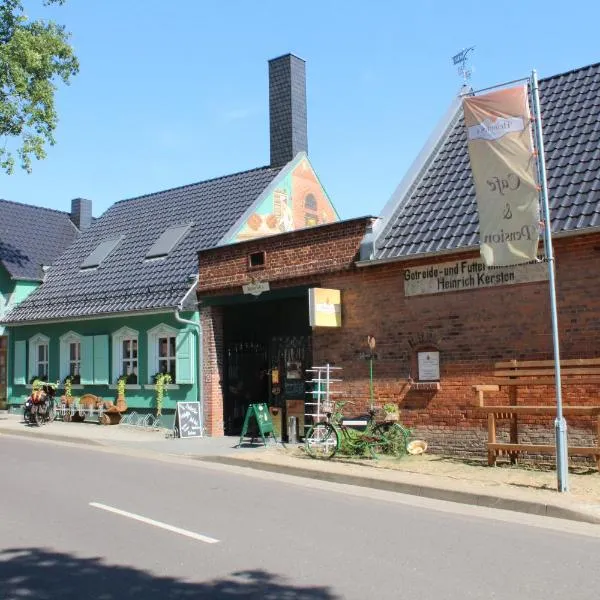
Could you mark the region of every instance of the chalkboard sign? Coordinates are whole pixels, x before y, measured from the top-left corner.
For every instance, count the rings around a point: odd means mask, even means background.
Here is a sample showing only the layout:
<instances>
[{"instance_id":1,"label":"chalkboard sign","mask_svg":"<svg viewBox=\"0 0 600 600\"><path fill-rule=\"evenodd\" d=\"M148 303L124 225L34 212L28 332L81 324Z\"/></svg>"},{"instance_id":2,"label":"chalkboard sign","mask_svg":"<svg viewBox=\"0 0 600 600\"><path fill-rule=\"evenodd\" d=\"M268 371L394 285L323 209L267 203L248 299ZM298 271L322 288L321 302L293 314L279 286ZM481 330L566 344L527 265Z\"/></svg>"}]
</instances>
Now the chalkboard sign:
<instances>
[{"instance_id":1,"label":"chalkboard sign","mask_svg":"<svg viewBox=\"0 0 600 600\"><path fill-rule=\"evenodd\" d=\"M202 422L201 407L199 402L177 402L177 417L176 426L178 430L180 438L202 437Z\"/></svg>"},{"instance_id":2,"label":"chalkboard sign","mask_svg":"<svg viewBox=\"0 0 600 600\"><path fill-rule=\"evenodd\" d=\"M269 435L274 441L274 426L268 406L264 404L250 404L246 412L239 445L241 445L243 438L247 435L251 419L254 418L258 427L259 432L263 442L266 447L267 443L265 435ZM254 440L254 436L252 436L252 441Z\"/></svg>"}]
</instances>

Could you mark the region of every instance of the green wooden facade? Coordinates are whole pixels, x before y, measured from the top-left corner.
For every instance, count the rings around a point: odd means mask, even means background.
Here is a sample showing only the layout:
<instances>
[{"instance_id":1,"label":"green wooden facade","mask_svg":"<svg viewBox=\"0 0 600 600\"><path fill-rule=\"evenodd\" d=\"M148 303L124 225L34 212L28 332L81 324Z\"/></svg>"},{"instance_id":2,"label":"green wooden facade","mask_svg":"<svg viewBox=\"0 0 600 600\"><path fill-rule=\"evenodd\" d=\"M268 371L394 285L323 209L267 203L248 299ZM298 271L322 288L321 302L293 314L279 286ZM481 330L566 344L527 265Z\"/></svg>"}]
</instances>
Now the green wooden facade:
<instances>
[{"instance_id":1,"label":"green wooden facade","mask_svg":"<svg viewBox=\"0 0 600 600\"><path fill-rule=\"evenodd\" d=\"M17 305L26 298L40 285L40 281L15 280L11 277L4 267L0 263L0 318L12 308ZM0 322L0 335L6 335L7 331Z\"/></svg>"},{"instance_id":2,"label":"green wooden facade","mask_svg":"<svg viewBox=\"0 0 600 600\"><path fill-rule=\"evenodd\" d=\"M8 399L9 407L13 412L18 411L30 392L31 380L37 376L37 344L42 343L48 345L48 381L60 382L59 394L64 393L63 381L68 371L69 358L65 355L69 342L78 341L80 349L79 363L80 383L72 387L75 398L87 392L99 396L106 400L115 399L117 378L122 374L122 359L119 355L122 338L137 338L137 383L126 385L126 401L129 409L142 413L156 413L154 375L159 371L157 343L160 337L174 337L176 373L174 383L168 386L163 403L161 425L168 428L172 425L177 401L197 401L199 397L199 329L193 325L179 322L172 311L134 316L117 316L109 318L27 325L10 328ZM181 313L181 318L198 323L200 315L196 312Z\"/></svg>"}]
</instances>

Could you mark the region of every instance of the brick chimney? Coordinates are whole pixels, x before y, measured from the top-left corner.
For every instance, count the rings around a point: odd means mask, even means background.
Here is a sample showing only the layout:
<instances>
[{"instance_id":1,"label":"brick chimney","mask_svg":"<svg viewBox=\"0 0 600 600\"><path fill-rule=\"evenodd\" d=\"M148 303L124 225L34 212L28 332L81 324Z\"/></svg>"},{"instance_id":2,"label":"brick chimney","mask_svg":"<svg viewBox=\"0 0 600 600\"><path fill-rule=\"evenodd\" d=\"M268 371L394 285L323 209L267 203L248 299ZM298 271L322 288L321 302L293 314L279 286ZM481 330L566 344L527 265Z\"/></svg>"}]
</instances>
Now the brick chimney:
<instances>
[{"instance_id":1,"label":"brick chimney","mask_svg":"<svg viewBox=\"0 0 600 600\"><path fill-rule=\"evenodd\" d=\"M87 199L79 198L71 199L71 208L70 219L80 231L82 231L90 227L92 220L92 201Z\"/></svg>"},{"instance_id":2,"label":"brick chimney","mask_svg":"<svg viewBox=\"0 0 600 600\"><path fill-rule=\"evenodd\" d=\"M291 161L298 152L308 152L307 131L307 114L305 61L291 54L287 54L269 61L269 99L270 121L270 163L272 167L280 167Z\"/></svg>"}]
</instances>

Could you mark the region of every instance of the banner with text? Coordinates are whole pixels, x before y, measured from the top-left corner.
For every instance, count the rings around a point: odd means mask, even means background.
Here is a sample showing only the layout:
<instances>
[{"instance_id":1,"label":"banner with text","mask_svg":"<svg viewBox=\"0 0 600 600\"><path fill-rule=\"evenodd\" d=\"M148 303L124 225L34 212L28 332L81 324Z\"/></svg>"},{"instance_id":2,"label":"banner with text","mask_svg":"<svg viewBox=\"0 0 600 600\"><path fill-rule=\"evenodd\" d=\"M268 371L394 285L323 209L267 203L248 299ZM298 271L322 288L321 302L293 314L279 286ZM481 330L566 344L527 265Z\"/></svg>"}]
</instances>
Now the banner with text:
<instances>
[{"instance_id":1,"label":"banner with text","mask_svg":"<svg viewBox=\"0 0 600 600\"><path fill-rule=\"evenodd\" d=\"M476 192L480 226L480 254L487 265L513 265L525 263L536 258L539 238L539 199L527 88L523 85L463 99L464 114L471 168Z\"/></svg>"},{"instance_id":2,"label":"banner with text","mask_svg":"<svg viewBox=\"0 0 600 600\"><path fill-rule=\"evenodd\" d=\"M411 268L404 271L404 286L405 296L410 296L476 289L497 286L544 281L548 279L548 269L545 262L533 262L525 264L508 266L488 266L480 259L468 259Z\"/></svg>"}]
</instances>

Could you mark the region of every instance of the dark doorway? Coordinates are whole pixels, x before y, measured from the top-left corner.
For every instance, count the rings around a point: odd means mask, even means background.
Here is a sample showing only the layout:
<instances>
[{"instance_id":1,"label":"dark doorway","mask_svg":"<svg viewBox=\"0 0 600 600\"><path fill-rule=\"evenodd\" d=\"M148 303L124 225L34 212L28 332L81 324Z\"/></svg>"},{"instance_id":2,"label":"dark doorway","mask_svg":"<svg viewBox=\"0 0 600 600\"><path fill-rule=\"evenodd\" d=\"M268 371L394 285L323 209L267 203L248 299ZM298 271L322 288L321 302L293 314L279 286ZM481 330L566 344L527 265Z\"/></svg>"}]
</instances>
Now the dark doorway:
<instances>
[{"instance_id":1,"label":"dark doorway","mask_svg":"<svg viewBox=\"0 0 600 600\"><path fill-rule=\"evenodd\" d=\"M238 435L241 430L248 405L252 403L267 403L270 408L276 430L285 434L286 417L289 412L299 417L299 424L303 422L306 370L311 364L311 344L307 297L303 296L276 300L259 300L226 306L224 314L225 368L224 397L224 425L226 435Z\"/></svg>"}]
</instances>

